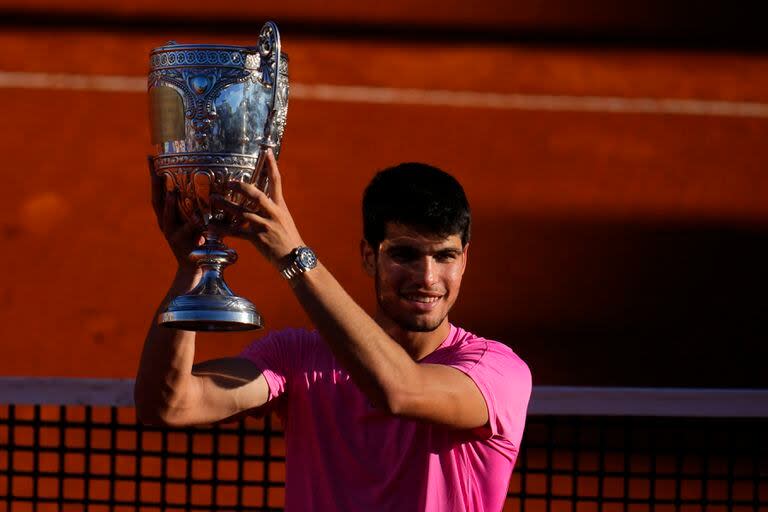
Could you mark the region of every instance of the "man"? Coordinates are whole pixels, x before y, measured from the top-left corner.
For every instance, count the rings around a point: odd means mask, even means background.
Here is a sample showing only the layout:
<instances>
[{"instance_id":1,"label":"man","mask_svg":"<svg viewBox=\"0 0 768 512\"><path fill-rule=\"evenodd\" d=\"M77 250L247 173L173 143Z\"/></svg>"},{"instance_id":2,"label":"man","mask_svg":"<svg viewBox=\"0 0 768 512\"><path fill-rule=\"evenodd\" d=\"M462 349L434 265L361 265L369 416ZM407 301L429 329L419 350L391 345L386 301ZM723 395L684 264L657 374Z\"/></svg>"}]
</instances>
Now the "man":
<instances>
[{"instance_id":1,"label":"man","mask_svg":"<svg viewBox=\"0 0 768 512\"><path fill-rule=\"evenodd\" d=\"M234 183L230 187L252 200L256 212L216 197L217 203L240 221L237 235L249 239L285 278L318 331L276 331L249 345L240 356L193 365L195 333L162 328L152 324L145 344L135 388L136 407L142 421L178 426L218 422L241 414L262 414L268 404L285 419L287 466L286 511L501 511L509 479L519 449L531 387L529 368L505 345L476 336L450 324L447 315L456 300L466 265L470 230L470 211L463 189L452 176L425 164L405 164L380 172L366 189L363 202L364 226L361 254L365 270L374 280L378 306L373 318L358 306L304 244L284 200L278 168L270 152L268 161L272 198L248 184ZM177 219L173 197L163 197L156 183L154 201L159 222L179 265L169 296L189 291L200 277L186 257L200 236Z\"/></svg>"}]
</instances>

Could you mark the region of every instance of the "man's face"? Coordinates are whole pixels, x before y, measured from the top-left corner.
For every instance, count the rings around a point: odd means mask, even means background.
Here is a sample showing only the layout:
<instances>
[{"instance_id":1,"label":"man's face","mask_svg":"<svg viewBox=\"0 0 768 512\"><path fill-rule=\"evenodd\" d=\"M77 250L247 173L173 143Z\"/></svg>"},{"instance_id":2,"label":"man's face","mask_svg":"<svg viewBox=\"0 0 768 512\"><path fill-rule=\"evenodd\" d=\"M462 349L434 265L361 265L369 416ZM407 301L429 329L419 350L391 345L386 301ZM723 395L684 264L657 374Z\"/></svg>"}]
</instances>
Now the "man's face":
<instances>
[{"instance_id":1,"label":"man's face","mask_svg":"<svg viewBox=\"0 0 768 512\"><path fill-rule=\"evenodd\" d=\"M386 234L376 253L368 244L363 243L363 254L366 270L375 278L378 307L387 317L404 330L419 332L428 332L437 329L446 318L458 295L462 277L466 266L467 246L463 247L459 235L442 236L426 235L404 225L388 223Z\"/></svg>"}]
</instances>

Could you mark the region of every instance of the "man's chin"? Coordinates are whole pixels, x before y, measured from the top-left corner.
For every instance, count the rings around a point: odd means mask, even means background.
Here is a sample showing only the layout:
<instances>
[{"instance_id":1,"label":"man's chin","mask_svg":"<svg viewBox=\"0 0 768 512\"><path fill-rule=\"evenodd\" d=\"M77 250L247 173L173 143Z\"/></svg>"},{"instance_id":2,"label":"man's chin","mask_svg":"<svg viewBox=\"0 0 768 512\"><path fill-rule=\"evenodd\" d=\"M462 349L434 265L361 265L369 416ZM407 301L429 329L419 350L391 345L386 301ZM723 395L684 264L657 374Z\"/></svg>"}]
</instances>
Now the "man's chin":
<instances>
[{"instance_id":1,"label":"man's chin","mask_svg":"<svg viewBox=\"0 0 768 512\"><path fill-rule=\"evenodd\" d=\"M379 300L379 311L392 322L405 331L424 333L428 333L436 330L443 324L449 312L442 308L426 312L418 312L410 311L406 308L399 307L399 304L389 304Z\"/></svg>"},{"instance_id":2,"label":"man's chin","mask_svg":"<svg viewBox=\"0 0 768 512\"><path fill-rule=\"evenodd\" d=\"M401 329L413 332L433 332L441 326L445 318L445 317L438 320L425 318L397 318L395 321Z\"/></svg>"},{"instance_id":3,"label":"man's chin","mask_svg":"<svg viewBox=\"0 0 768 512\"><path fill-rule=\"evenodd\" d=\"M434 332L438 328L440 324L434 325L424 325L414 324L402 325L401 323L400 327L408 331L413 332Z\"/></svg>"}]
</instances>

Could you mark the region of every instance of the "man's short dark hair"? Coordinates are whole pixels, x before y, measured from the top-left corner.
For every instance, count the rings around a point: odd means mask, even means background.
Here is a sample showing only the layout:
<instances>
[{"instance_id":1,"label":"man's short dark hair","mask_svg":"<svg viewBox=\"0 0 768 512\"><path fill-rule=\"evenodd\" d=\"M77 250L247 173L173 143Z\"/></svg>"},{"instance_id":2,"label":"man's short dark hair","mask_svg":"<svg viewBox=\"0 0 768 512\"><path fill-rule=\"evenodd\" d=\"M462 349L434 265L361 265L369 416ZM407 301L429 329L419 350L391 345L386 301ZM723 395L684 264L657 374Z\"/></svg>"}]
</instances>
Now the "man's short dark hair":
<instances>
[{"instance_id":1,"label":"man's short dark hair","mask_svg":"<svg viewBox=\"0 0 768 512\"><path fill-rule=\"evenodd\" d=\"M463 247L470 241L471 217L469 205L462 186L454 177L442 170L426 164L409 162L385 169L376 174L365 190L363 198L363 234L367 242L376 250L384 239L387 223L393 223L408 226L426 234L446 237L459 234Z\"/></svg>"}]
</instances>

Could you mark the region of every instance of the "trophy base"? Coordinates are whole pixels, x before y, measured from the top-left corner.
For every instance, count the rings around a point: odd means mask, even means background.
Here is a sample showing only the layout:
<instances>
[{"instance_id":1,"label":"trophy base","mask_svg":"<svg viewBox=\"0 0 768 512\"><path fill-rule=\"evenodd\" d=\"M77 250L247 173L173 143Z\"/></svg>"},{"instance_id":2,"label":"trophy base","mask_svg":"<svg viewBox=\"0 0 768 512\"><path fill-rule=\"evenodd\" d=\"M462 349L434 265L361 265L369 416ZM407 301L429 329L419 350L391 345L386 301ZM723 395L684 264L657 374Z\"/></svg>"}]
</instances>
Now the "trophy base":
<instances>
[{"instance_id":1,"label":"trophy base","mask_svg":"<svg viewBox=\"0 0 768 512\"><path fill-rule=\"evenodd\" d=\"M166 310L158 316L158 324L164 327L193 331L242 331L260 329L263 325L262 317L251 302L244 298L231 295L180 295L170 302Z\"/></svg>"}]
</instances>

